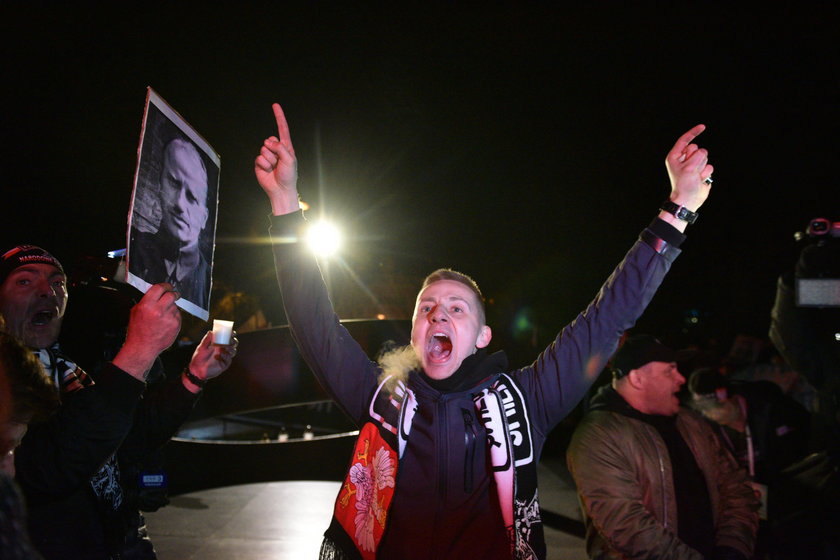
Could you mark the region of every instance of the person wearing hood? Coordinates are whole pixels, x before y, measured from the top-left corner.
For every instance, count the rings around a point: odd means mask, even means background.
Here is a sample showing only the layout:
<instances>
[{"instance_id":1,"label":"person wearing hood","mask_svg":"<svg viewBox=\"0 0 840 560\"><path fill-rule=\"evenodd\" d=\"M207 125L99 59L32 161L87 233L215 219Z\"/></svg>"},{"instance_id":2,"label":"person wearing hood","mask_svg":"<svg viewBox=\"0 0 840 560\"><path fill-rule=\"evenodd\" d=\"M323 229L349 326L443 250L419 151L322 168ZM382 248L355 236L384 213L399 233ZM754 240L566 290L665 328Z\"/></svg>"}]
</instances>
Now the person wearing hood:
<instances>
[{"instance_id":1,"label":"person wearing hood","mask_svg":"<svg viewBox=\"0 0 840 560\"><path fill-rule=\"evenodd\" d=\"M752 556L758 524L758 500L750 484L748 475L720 442L704 418L692 410L681 406L677 394L686 381L676 366L682 354L665 346L650 335L636 335L628 338L612 359L613 381L593 396L590 409L576 428L567 451L567 463L576 484L586 527L586 547L590 558L703 559L746 560Z\"/></svg>"},{"instance_id":2,"label":"person wearing hood","mask_svg":"<svg viewBox=\"0 0 840 560\"><path fill-rule=\"evenodd\" d=\"M654 221L647 227L586 310L560 332L554 341L532 364L518 369L509 369L504 352L486 353L493 333L485 321L483 298L477 285L468 275L442 268L427 277L416 299L410 345L373 363L340 323L330 303L315 257L297 242L307 224L299 206L296 158L285 116L279 105L273 105L279 135L266 138L255 161L256 178L272 204L271 230L278 279L290 328L306 362L324 387L361 429L321 549L320 558L379 558L426 559L430 558L543 559L546 555L537 491L536 468L547 434L574 408L616 347L620 334L635 322L653 296L678 252L684 229L709 194L712 170L707 153L692 142L706 128L700 124L680 137L666 158L672 186L671 195Z\"/></svg>"}]
</instances>

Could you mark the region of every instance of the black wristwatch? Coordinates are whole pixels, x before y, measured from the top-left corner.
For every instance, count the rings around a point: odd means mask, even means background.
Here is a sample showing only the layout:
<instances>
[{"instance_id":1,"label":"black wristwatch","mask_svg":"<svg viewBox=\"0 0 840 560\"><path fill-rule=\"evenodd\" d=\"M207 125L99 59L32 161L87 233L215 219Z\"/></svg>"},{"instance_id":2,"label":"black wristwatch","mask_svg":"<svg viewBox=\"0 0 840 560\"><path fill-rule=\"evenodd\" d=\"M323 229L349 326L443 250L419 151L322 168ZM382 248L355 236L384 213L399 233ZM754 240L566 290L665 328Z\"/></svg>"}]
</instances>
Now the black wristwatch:
<instances>
[{"instance_id":1,"label":"black wristwatch","mask_svg":"<svg viewBox=\"0 0 840 560\"><path fill-rule=\"evenodd\" d=\"M670 200L666 200L661 204L660 209L674 215L677 219L682 220L692 225L698 218L699 214L689 210L685 207L677 204Z\"/></svg>"}]
</instances>

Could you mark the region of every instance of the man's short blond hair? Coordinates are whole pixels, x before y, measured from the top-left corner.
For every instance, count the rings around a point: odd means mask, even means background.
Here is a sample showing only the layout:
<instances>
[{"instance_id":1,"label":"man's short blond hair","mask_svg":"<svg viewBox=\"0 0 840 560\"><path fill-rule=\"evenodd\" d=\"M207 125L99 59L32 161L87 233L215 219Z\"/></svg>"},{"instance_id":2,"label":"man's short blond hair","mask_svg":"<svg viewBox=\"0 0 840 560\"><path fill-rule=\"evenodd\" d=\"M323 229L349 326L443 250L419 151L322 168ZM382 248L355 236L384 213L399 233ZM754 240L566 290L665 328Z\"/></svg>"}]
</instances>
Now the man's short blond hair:
<instances>
[{"instance_id":1,"label":"man's short blond hair","mask_svg":"<svg viewBox=\"0 0 840 560\"><path fill-rule=\"evenodd\" d=\"M484 298L478 285L471 277L465 274L449 268L441 268L432 272L425 278L421 287L421 292L430 285L436 282L444 280L449 280L458 282L466 286L475 294L478 305L478 312L481 325L486 324L486 318Z\"/></svg>"}]
</instances>

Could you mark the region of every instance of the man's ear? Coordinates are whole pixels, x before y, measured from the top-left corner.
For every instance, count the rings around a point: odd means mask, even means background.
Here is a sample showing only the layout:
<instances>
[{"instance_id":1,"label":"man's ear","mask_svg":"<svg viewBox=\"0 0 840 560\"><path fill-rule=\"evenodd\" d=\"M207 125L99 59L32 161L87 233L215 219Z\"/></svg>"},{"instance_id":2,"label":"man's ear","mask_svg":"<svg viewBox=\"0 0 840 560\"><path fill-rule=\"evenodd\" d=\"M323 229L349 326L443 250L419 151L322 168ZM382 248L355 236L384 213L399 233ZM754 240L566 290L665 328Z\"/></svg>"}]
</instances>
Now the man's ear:
<instances>
[{"instance_id":1,"label":"man's ear","mask_svg":"<svg viewBox=\"0 0 840 560\"><path fill-rule=\"evenodd\" d=\"M476 348L483 348L487 346L490 342L492 337L492 332L489 326L483 325L480 330L476 342Z\"/></svg>"},{"instance_id":2,"label":"man's ear","mask_svg":"<svg viewBox=\"0 0 840 560\"><path fill-rule=\"evenodd\" d=\"M628 373L626 377L629 383L634 389L638 390L642 389L644 381L644 377L643 372L639 369L633 369Z\"/></svg>"}]
</instances>

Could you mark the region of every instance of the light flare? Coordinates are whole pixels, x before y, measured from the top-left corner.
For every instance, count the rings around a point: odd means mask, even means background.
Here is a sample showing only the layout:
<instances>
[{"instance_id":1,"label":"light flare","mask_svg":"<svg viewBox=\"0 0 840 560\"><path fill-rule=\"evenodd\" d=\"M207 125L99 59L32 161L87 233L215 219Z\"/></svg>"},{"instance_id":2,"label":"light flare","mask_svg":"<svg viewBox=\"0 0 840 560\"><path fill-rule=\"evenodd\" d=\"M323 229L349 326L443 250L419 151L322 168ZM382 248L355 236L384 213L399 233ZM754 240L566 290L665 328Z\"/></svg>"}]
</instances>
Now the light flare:
<instances>
[{"instance_id":1,"label":"light flare","mask_svg":"<svg viewBox=\"0 0 840 560\"><path fill-rule=\"evenodd\" d=\"M311 250L319 256L326 257L331 256L337 253L341 246L341 235L337 228L333 225L327 222L317 222L312 225L307 232L306 237L306 241Z\"/></svg>"}]
</instances>

